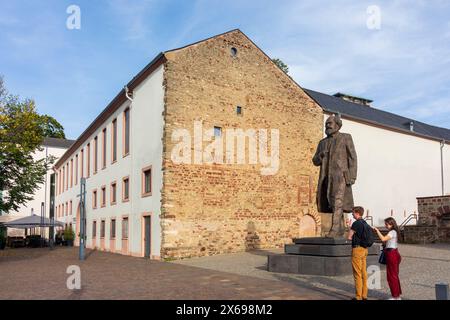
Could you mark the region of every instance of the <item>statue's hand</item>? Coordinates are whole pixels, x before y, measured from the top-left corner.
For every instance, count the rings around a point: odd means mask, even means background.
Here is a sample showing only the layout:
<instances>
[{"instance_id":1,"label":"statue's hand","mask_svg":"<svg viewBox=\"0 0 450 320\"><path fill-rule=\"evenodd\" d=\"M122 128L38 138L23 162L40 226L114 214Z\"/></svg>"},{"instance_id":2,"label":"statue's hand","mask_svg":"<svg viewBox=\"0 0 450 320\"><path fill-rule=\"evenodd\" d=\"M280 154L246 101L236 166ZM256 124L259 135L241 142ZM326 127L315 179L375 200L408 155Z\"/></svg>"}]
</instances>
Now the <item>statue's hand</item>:
<instances>
[{"instance_id":1,"label":"statue's hand","mask_svg":"<svg viewBox=\"0 0 450 320\"><path fill-rule=\"evenodd\" d=\"M326 155L326 153L322 151L322 153L321 151L319 155L320 157L322 160Z\"/></svg>"},{"instance_id":2,"label":"statue's hand","mask_svg":"<svg viewBox=\"0 0 450 320\"><path fill-rule=\"evenodd\" d=\"M347 185L353 185L355 183L355 179L350 179Z\"/></svg>"}]
</instances>

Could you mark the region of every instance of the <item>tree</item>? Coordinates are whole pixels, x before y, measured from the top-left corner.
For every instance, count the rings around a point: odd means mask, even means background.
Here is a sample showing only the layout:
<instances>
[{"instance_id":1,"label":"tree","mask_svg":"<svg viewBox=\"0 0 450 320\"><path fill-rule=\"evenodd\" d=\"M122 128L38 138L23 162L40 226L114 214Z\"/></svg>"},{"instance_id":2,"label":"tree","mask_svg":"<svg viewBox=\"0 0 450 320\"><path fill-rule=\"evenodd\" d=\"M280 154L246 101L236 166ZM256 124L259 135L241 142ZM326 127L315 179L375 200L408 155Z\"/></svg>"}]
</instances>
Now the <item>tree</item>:
<instances>
[{"instance_id":1,"label":"tree","mask_svg":"<svg viewBox=\"0 0 450 320\"><path fill-rule=\"evenodd\" d=\"M17 211L20 205L32 200L35 192L44 181L44 177L50 165L54 162L55 158L51 157L36 160L33 156L36 152L42 150L41 146L45 137L44 124L45 119L37 113L34 101L29 99L21 100L19 97L9 94L3 84L3 79L0 77L0 193L0 212L8 212L12 210Z\"/></svg>"},{"instance_id":2,"label":"tree","mask_svg":"<svg viewBox=\"0 0 450 320\"><path fill-rule=\"evenodd\" d=\"M64 127L55 119L52 117L48 115L43 115L41 116L42 128L44 132L44 136L47 137L58 138L65 139Z\"/></svg>"},{"instance_id":3,"label":"tree","mask_svg":"<svg viewBox=\"0 0 450 320\"><path fill-rule=\"evenodd\" d=\"M288 74L289 70L288 66L280 59L276 58L272 59L272 60L281 70L287 74Z\"/></svg>"}]
</instances>

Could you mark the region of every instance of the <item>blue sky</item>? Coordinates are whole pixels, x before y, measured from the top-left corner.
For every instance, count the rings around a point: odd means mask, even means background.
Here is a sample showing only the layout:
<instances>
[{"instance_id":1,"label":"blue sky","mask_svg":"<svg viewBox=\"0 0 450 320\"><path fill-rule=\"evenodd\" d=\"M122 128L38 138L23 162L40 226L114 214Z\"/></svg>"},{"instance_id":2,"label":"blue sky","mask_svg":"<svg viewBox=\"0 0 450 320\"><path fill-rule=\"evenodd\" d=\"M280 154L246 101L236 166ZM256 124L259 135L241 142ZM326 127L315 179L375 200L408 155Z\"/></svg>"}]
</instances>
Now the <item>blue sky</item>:
<instances>
[{"instance_id":1,"label":"blue sky","mask_svg":"<svg viewBox=\"0 0 450 320\"><path fill-rule=\"evenodd\" d=\"M289 65L291 76L303 87L331 94L339 91L373 99L375 107L438 126L450 128L450 0L413 1L331 1L199 0L195 1L157 0L73 0L69 1L61 0L0 0L0 71L10 92L35 99L39 112L52 115L62 123L69 138L77 138L126 83L160 52L185 45L238 27L270 56L280 58ZM73 4L81 8L81 30L66 29L67 7ZM381 15L380 29L369 29L366 24L368 18L367 7L371 5L379 6Z\"/></svg>"}]
</instances>

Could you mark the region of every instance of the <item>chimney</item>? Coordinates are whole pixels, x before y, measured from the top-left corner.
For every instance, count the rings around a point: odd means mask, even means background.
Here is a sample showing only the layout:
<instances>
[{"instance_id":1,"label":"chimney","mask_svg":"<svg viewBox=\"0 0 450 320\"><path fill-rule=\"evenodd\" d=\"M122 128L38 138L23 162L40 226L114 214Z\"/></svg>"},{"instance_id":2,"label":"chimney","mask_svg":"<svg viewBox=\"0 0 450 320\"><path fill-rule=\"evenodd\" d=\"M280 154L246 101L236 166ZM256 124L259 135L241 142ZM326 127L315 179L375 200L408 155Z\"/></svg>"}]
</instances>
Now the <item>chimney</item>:
<instances>
[{"instance_id":1,"label":"chimney","mask_svg":"<svg viewBox=\"0 0 450 320\"><path fill-rule=\"evenodd\" d=\"M337 97L350 102L370 107L373 100L368 99L350 95L338 92L332 96Z\"/></svg>"}]
</instances>

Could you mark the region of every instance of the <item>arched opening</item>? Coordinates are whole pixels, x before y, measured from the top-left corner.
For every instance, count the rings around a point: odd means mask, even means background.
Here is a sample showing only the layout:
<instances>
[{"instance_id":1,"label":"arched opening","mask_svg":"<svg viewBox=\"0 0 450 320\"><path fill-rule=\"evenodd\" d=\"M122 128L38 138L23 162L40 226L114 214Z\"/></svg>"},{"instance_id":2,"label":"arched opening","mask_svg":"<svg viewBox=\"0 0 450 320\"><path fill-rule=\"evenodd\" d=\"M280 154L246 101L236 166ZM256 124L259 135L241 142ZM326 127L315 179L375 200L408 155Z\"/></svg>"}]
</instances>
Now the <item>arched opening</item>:
<instances>
[{"instance_id":1,"label":"arched opening","mask_svg":"<svg viewBox=\"0 0 450 320\"><path fill-rule=\"evenodd\" d=\"M313 216L312 216L308 214L303 216L300 220L300 228L299 233L300 237L315 237L317 234L317 224Z\"/></svg>"}]
</instances>

